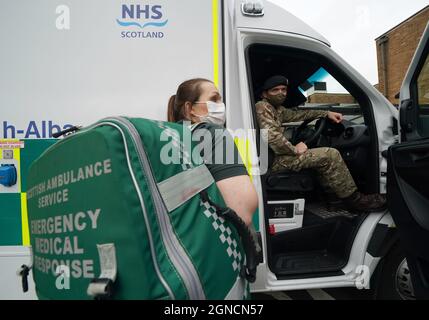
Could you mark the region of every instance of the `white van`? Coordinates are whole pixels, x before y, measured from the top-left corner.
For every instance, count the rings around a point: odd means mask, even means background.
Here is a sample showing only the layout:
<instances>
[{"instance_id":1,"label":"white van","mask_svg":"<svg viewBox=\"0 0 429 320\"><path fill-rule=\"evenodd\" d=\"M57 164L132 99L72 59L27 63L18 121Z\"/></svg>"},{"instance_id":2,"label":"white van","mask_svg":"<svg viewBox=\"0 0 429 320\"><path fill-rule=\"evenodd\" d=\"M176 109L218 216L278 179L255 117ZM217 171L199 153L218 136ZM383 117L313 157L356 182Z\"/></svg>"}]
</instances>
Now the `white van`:
<instances>
[{"instance_id":1,"label":"white van","mask_svg":"<svg viewBox=\"0 0 429 320\"><path fill-rule=\"evenodd\" d=\"M30 282L28 294L22 293L20 277L15 276L17 268L31 261L26 206L26 176L29 164L54 141L52 134L75 125L87 125L107 116L123 115L166 120L167 102L182 81L196 77L212 79L220 89L227 106L227 129L255 130L247 138L236 140L259 194L259 208L254 224L260 236L263 252L253 292L346 287L370 288L375 298L411 299L428 296L429 250L425 249L428 238L429 145L423 139L428 137L428 31L416 57L426 59L426 64L414 62L404 86L400 123L397 110L366 80L331 49L329 41L296 17L268 1L216 0L158 0L154 2L113 0L73 1L41 0L36 3L18 0L0 3L1 20L0 81L0 162L12 176L15 171L18 178L0 184L0 299L35 299L34 284ZM286 75L290 82L287 106L300 108L331 110L343 113L346 119L341 125L305 123L287 124L290 139L312 139L311 147L324 146L335 147L340 151L361 191L368 193L389 191L390 212L355 215L334 204L328 203L312 172L271 172L270 168L262 175L253 174L260 169L259 155L263 142L258 133L254 107L259 98L259 89L265 79L276 74Z\"/></svg>"}]
</instances>

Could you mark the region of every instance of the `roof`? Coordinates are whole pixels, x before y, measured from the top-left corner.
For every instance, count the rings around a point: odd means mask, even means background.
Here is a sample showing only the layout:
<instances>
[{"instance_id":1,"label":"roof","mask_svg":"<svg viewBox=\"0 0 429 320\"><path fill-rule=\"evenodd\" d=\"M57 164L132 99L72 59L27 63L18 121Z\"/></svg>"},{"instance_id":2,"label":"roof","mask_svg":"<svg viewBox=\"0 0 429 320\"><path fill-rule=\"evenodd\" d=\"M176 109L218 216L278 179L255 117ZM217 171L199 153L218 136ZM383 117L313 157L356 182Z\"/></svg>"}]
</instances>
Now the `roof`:
<instances>
[{"instance_id":1,"label":"roof","mask_svg":"<svg viewBox=\"0 0 429 320\"><path fill-rule=\"evenodd\" d=\"M417 16L426 10L428 10L429 9L429 5L428 5L422 9L408 18L392 28L375 39L376 40L378 40L383 37L390 33L394 30L406 23L413 19L413 18Z\"/></svg>"}]
</instances>

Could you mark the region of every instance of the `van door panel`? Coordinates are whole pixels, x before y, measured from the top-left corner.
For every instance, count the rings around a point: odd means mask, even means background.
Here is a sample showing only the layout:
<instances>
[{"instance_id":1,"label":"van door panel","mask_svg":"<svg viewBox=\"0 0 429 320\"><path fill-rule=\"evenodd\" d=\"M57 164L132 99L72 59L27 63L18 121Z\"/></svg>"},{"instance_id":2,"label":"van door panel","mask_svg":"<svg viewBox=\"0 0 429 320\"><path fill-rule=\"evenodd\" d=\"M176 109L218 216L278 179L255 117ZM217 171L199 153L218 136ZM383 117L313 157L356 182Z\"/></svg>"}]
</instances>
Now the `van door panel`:
<instances>
[{"instance_id":1,"label":"van door panel","mask_svg":"<svg viewBox=\"0 0 429 320\"><path fill-rule=\"evenodd\" d=\"M429 77L429 23L405 78L401 91L400 119L402 143L390 147L388 153L387 197L390 212L399 231L400 243L405 253L416 297L422 299L429 299L429 129L429 125L427 113L429 102L427 95L429 89L426 82Z\"/></svg>"}]
</instances>

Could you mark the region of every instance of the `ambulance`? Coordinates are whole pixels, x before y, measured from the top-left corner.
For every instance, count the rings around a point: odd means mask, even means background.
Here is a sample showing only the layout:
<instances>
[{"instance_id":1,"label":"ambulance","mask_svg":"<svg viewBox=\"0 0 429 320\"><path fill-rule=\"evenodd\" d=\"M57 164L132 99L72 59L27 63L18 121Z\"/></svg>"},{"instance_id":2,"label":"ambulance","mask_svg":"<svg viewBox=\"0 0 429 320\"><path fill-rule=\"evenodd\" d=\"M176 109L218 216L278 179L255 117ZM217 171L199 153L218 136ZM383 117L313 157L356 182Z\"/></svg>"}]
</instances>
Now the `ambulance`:
<instances>
[{"instance_id":1,"label":"ambulance","mask_svg":"<svg viewBox=\"0 0 429 320\"><path fill-rule=\"evenodd\" d=\"M217 85L227 106L227 128L232 132L245 131L246 135L233 135L259 196L259 208L253 221L262 247L256 282L252 284L252 292L264 292L352 287L366 290L373 298L412 299L429 297L429 139L429 30L425 32L402 89L399 110L331 48L329 41L298 18L268 1L252 0L120 0L102 1L41 0L36 2L19 0L0 2L2 48L0 52L0 272L0 299L37 299L30 273L29 292L22 291L22 279L17 273L21 266L31 264L31 251L26 203L26 180L30 164L55 142L55 133L77 126L87 126L105 117L122 115L166 121L167 102L182 81L197 77L209 78ZM312 122L285 124L290 141L307 141L310 147L333 147L340 151L360 190L366 193L388 193L389 211L356 215L328 198L313 172L272 172L271 167L273 156L259 132L255 109L264 80L277 73L289 78L288 107L312 110L329 110L343 113L346 119L338 126L322 119Z\"/></svg>"}]
</instances>

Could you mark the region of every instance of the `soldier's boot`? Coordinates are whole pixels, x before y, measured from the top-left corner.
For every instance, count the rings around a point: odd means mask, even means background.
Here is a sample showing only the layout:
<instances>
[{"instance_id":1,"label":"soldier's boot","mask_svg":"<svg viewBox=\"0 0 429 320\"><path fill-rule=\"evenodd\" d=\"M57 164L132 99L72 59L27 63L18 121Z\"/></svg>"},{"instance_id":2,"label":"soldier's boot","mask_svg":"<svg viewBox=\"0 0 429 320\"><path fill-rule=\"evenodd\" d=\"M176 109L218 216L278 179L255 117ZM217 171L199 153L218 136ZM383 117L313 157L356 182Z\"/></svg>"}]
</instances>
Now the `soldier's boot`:
<instances>
[{"instance_id":1,"label":"soldier's boot","mask_svg":"<svg viewBox=\"0 0 429 320\"><path fill-rule=\"evenodd\" d=\"M328 211L335 211L339 209L344 209L344 204L342 200L334 193L325 193L323 199L324 197L325 204Z\"/></svg>"},{"instance_id":2,"label":"soldier's boot","mask_svg":"<svg viewBox=\"0 0 429 320\"><path fill-rule=\"evenodd\" d=\"M357 191L349 197L343 200L350 211L361 213L367 212L366 213L381 211L385 210L387 208L387 204L386 197L382 195L378 194L373 194L367 195L363 194Z\"/></svg>"}]
</instances>

